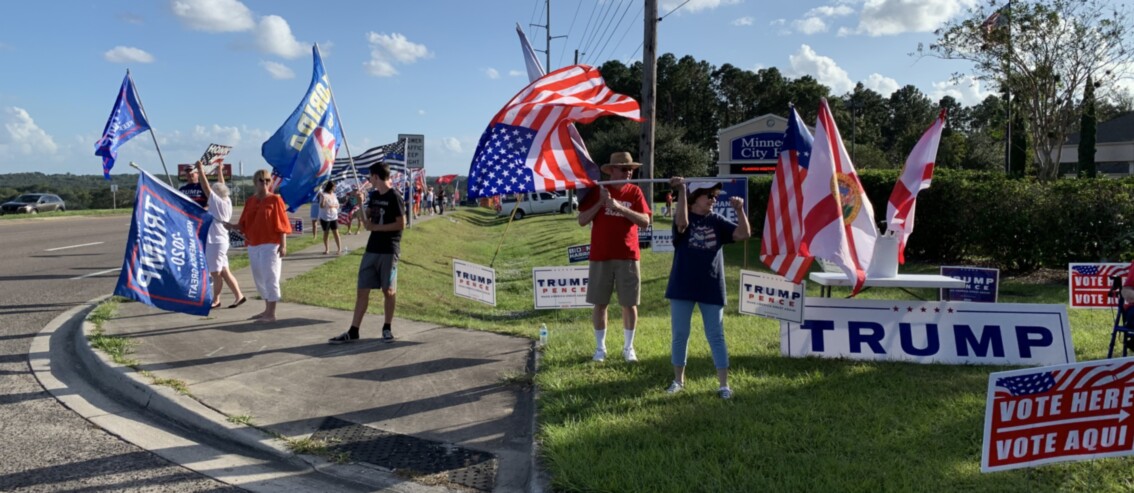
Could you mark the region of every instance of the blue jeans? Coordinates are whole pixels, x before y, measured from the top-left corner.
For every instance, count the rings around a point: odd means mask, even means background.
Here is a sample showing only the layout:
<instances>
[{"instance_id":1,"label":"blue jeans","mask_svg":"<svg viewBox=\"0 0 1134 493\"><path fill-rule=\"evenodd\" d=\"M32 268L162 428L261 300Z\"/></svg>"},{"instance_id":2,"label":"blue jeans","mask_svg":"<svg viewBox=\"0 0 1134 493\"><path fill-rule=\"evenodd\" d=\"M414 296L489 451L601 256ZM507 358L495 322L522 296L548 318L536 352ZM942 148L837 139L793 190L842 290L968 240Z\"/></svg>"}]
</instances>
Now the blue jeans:
<instances>
[{"instance_id":1,"label":"blue jeans","mask_svg":"<svg viewBox=\"0 0 1134 493\"><path fill-rule=\"evenodd\" d=\"M691 329L691 319L695 302L686 300L671 299L671 325L672 329L671 362L676 367L686 367L688 341ZM729 367L727 348L723 330L723 320L724 306L698 303L704 323L704 331L717 369L725 369Z\"/></svg>"}]
</instances>

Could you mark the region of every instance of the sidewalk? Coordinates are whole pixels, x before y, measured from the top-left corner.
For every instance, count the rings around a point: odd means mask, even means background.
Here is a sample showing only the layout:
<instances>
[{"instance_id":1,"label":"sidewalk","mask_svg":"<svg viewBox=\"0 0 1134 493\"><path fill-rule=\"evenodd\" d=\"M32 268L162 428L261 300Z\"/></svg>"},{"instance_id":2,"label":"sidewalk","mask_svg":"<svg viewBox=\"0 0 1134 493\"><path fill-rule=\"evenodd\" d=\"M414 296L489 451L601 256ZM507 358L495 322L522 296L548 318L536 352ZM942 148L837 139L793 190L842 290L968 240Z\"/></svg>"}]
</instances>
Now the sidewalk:
<instances>
[{"instance_id":1,"label":"sidewalk","mask_svg":"<svg viewBox=\"0 0 1134 493\"><path fill-rule=\"evenodd\" d=\"M435 486L506 492L535 490L532 454L534 407L532 390L504 380L527 372L532 360L532 340L477 331L449 328L394 318L394 343L382 343L380 334L382 294L374 290L359 342L342 345L328 345L326 340L350 326L350 312L284 302L279 303L276 323L258 324L246 319L264 309L247 268L235 274L249 301L237 309L214 309L207 318L160 311L135 302L120 305L117 317L103 325L107 334L129 337L138 343L132 356L157 377L184 380L193 398L227 416L250 416L253 424L293 439L313 437L331 444L331 453L349 452L351 461L372 466L374 474L395 474ZM322 254L322 242L284 257L282 279L286 280L339 257ZM358 265L369 233L341 236L350 253L341 260ZM415 226L425 220L447 220L442 216L425 216L414 221ZM227 287L221 296L225 307L232 301ZM354 277L337 285L353 287Z\"/></svg>"}]
</instances>

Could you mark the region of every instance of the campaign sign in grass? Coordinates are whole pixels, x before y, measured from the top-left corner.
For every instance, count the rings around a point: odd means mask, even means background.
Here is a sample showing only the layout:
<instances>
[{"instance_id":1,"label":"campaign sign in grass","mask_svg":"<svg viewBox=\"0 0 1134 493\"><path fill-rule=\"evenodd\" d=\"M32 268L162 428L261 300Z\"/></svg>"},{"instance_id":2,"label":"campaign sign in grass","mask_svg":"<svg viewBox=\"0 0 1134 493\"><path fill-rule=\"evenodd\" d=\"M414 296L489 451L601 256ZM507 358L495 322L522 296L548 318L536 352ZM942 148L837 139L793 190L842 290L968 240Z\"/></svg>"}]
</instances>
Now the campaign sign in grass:
<instances>
[{"instance_id":1,"label":"campaign sign in grass","mask_svg":"<svg viewBox=\"0 0 1134 493\"><path fill-rule=\"evenodd\" d=\"M1128 419L1134 410L1134 358L1123 358L992 373L989 378L986 404L981 467L983 472L1006 470L1057 462L1085 460L1134 454L1134 420Z\"/></svg>"},{"instance_id":2,"label":"campaign sign in grass","mask_svg":"<svg viewBox=\"0 0 1134 493\"><path fill-rule=\"evenodd\" d=\"M456 296L496 306L496 286L494 269L476 264L454 259L453 264L453 272L454 292Z\"/></svg>"},{"instance_id":3,"label":"campaign sign in grass","mask_svg":"<svg viewBox=\"0 0 1134 493\"><path fill-rule=\"evenodd\" d=\"M963 288L944 288L940 290L940 299L955 301L993 303L997 301L998 291L999 269L961 266L943 266L939 268L941 275L964 281L967 285Z\"/></svg>"},{"instance_id":4,"label":"campaign sign in grass","mask_svg":"<svg viewBox=\"0 0 1134 493\"><path fill-rule=\"evenodd\" d=\"M212 302L212 292L206 264L205 250L206 234L213 220L206 210L197 205L165 183L140 169L135 203L122 268L114 294L138 301L160 309L197 315L208 315Z\"/></svg>"},{"instance_id":5,"label":"campaign sign in grass","mask_svg":"<svg viewBox=\"0 0 1134 493\"><path fill-rule=\"evenodd\" d=\"M798 284L793 283L784 278L754 271L740 270L740 298L739 309L740 313L754 315L797 323L803 323L805 282Z\"/></svg>"},{"instance_id":6,"label":"campaign sign in grass","mask_svg":"<svg viewBox=\"0 0 1134 493\"><path fill-rule=\"evenodd\" d=\"M650 224L645 227L638 227L638 240L640 246L644 247L649 245L652 239L653 231L653 226L654 225Z\"/></svg>"},{"instance_id":7,"label":"campaign sign in grass","mask_svg":"<svg viewBox=\"0 0 1134 493\"><path fill-rule=\"evenodd\" d=\"M818 298L806 298L804 323L781 322L781 353L791 357L816 357L959 364L1016 365L1044 365L1074 363L1075 357L1066 306L1061 304L994 304L955 302L922 302L907 300L873 300Z\"/></svg>"},{"instance_id":8,"label":"campaign sign in grass","mask_svg":"<svg viewBox=\"0 0 1134 493\"><path fill-rule=\"evenodd\" d=\"M567 251L568 259L569 263L573 263L587 261L589 260L590 246L588 243L583 245L568 246Z\"/></svg>"},{"instance_id":9,"label":"campaign sign in grass","mask_svg":"<svg viewBox=\"0 0 1134 493\"><path fill-rule=\"evenodd\" d=\"M589 275L587 266L577 266L573 267L533 267L533 281L534 303L535 309L587 308L594 306L586 302L586 297Z\"/></svg>"},{"instance_id":10,"label":"campaign sign in grass","mask_svg":"<svg viewBox=\"0 0 1134 493\"><path fill-rule=\"evenodd\" d=\"M747 180L742 178L723 182L721 191L713 205L713 211L723 216L733 223L738 223L739 219L735 211L730 204L730 198L735 196L744 199L746 205L748 195ZM693 178L686 178L686 182L696 181L699 179Z\"/></svg>"},{"instance_id":11,"label":"campaign sign in grass","mask_svg":"<svg viewBox=\"0 0 1134 493\"><path fill-rule=\"evenodd\" d=\"M655 252L674 252L673 235L672 229L661 228L663 229L654 230L651 238L651 250Z\"/></svg>"},{"instance_id":12,"label":"campaign sign in grass","mask_svg":"<svg viewBox=\"0 0 1134 493\"><path fill-rule=\"evenodd\" d=\"M1117 263L1070 263L1069 268L1069 303L1072 308L1114 308L1118 300L1108 294L1112 284L1111 276L1125 276L1129 264Z\"/></svg>"}]
</instances>

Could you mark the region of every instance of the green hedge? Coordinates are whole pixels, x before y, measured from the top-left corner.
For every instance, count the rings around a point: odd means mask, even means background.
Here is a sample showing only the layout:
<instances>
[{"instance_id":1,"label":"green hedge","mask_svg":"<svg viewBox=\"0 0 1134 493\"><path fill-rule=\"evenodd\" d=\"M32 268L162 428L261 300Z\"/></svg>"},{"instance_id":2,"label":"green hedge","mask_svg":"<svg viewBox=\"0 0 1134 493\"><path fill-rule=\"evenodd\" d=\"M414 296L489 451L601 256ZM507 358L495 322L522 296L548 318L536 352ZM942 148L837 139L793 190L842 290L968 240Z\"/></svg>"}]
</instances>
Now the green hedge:
<instances>
[{"instance_id":1,"label":"green hedge","mask_svg":"<svg viewBox=\"0 0 1134 493\"><path fill-rule=\"evenodd\" d=\"M1107 261L1128 262L1134 250L1134 178L1114 179L1067 179L1048 183L1006 178L1002 174L942 169L936 171L931 187L918 194L915 229L906 248L907 261L988 265L1011 271L1029 271L1042 267L1064 269L1069 262ZM898 170L861 171L860 178L874 207L876 220L883 221L889 196L898 177ZM761 235L772 177L763 176L749 179L750 208L755 238Z\"/></svg>"}]
</instances>

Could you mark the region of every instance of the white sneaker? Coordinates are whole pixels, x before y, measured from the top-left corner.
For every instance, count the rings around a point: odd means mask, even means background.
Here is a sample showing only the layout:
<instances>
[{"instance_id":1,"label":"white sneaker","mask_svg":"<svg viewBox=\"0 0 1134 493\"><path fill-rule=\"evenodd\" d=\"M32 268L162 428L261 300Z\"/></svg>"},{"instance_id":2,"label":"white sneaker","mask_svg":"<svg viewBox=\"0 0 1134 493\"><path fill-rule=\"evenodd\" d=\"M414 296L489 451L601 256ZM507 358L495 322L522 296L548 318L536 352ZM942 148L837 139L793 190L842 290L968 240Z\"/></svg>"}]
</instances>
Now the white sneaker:
<instances>
[{"instance_id":1,"label":"white sneaker","mask_svg":"<svg viewBox=\"0 0 1134 493\"><path fill-rule=\"evenodd\" d=\"M606 355L606 351L600 348L596 350L593 356L593 361L598 362L604 362Z\"/></svg>"},{"instance_id":2,"label":"white sneaker","mask_svg":"<svg viewBox=\"0 0 1134 493\"><path fill-rule=\"evenodd\" d=\"M623 350L622 353L623 358L628 362L637 362L638 360L634 349L632 347Z\"/></svg>"},{"instance_id":3,"label":"white sneaker","mask_svg":"<svg viewBox=\"0 0 1134 493\"><path fill-rule=\"evenodd\" d=\"M666 393L671 394L677 393L683 390L683 385L682 385L675 381L672 381L670 385L666 390Z\"/></svg>"},{"instance_id":4,"label":"white sneaker","mask_svg":"<svg viewBox=\"0 0 1134 493\"><path fill-rule=\"evenodd\" d=\"M722 387L718 389L718 394L720 398L726 400L731 399L732 395L732 390L728 387Z\"/></svg>"}]
</instances>

